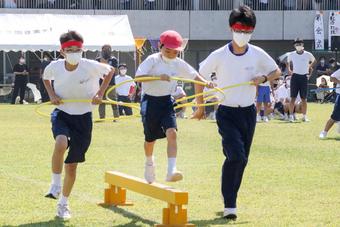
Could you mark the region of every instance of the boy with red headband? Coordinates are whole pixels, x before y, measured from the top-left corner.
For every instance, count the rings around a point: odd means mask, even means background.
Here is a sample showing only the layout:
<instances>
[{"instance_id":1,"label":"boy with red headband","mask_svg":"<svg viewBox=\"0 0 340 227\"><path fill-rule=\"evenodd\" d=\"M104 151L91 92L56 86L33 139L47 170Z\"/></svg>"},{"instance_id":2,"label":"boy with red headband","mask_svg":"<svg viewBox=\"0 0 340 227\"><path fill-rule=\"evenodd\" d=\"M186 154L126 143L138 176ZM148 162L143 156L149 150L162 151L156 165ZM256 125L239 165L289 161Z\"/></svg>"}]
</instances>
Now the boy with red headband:
<instances>
[{"instance_id":1,"label":"boy with red headband","mask_svg":"<svg viewBox=\"0 0 340 227\"><path fill-rule=\"evenodd\" d=\"M149 184L155 182L155 166L153 150L156 140L166 137L168 142L167 150L168 160L168 168L166 181L173 182L181 180L183 176L181 172L177 171L176 167L177 147L177 128L175 112L173 107L174 102L170 95L176 87L177 81L171 79L171 77L182 77L196 80L201 82L208 83L207 81L200 76L196 70L191 67L188 63L177 57L182 48L183 39L180 34L175 31L169 30L161 33L159 46L160 52L151 55L140 64L136 73L136 78L147 77L157 77L161 80L153 81L146 81L142 83L142 91L141 112L145 137L144 147L146 159L144 177ZM199 107L193 118L202 118L204 111L203 107ZM195 92L200 94L203 90L203 86L195 84ZM196 103L203 103L202 97L198 97ZM208 82L210 87L212 87L212 83Z\"/></svg>"},{"instance_id":2,"label":"boy with red headband","mask_svg":"<svg viewBox=\"0 0 340 227\"><path fill-rule=\"evenodd\" d=\"M216 73L216 81L217 87L223 87L246 82L252 81L252 85L248 85L231 89L225 90L224 100L219 106L216 115L218 130L222 138L223 152L226 158L223 165L222 176L222 186L221 188L224 199L224 212L223 216L227 219L235 220L237 218L236 205L237 194L242 180L243 173L247 163L256 123L256 109L254 103L256 92L256 85L274 80L279 77L281 72L275 62L265 51L258 47L248 43L254 30L256 23L256 18L254 12L247 6L243 5L231 12L229 19L229 24L233 37L231 42L211 53L200 65L200 74L205 78L209 78L212 72Z\"/></svg>"},{"instance_id":3,"label":"boy with red headband","mask_svg":"<svg viewBox=\"0 0 340 227\"><path fill-rule=\"evenodd\" d=\"M68 199L75 181L76 175L77 164L85 161L85 154L89 147L91 141L92 129L92 114L93 104L99 104L110 81L114 72L113 68L107 65L95 61L82 58L83 46L83 39L80 34L74 31L70 31L61 35L60 39L61 47L61 55L65 58L51 63L46 67L43 77L44 83L52 104L57 105L56 109L51 114L52 131L55 139L55 145L52 160L52 181L50 189L45 197L57 199L61 191L61 176L65 151L69 149L65 162L65 174L62 194L59 200L57 208L57 216L64 219L70 218L71 216L68 204ZM92 99L92 103L65 103L62 101L70 99ZM104 80L99 88L99 80L104 74ZM51 83L53 79L53 88Z\"/></svg>"}]
</instances>

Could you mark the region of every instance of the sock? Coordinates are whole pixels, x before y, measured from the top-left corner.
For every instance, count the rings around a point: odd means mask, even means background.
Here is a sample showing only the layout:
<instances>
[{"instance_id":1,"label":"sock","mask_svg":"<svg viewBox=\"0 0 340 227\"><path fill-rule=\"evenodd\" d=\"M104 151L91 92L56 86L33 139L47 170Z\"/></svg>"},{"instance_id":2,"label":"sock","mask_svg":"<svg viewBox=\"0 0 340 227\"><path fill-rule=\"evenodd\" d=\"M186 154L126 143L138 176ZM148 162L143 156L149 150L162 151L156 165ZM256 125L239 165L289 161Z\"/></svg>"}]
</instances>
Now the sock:
<instances>
[{"instance_id":1,"label":"sock","mask_svg":"<svg viewBox=\"0 0 340 227\"><path fill-rule=\"evenodd\" d=\"M176 170L176 158L168 158L168 174L173 174Z\"/></svg>"},{"instance_id":2,"label":"sock","mask_svg":"<svg viewBox=\"0 0 340 227\"><path fill-rule=\"evenodd\" d=\"M224 213L225 215L232 214L236 214L237 212L237 208L224 208Z\"/></svg>"},{"instance_id":3,"label":"sock","mask_svg":"<svg viewBox=\"0 0 340 227\"><path fill-rule=\"evenodd\" d=\"M146 156L146 164L149 165L153 165L154 163L154 156L153 155L151 156Z\"/></svg>"},{"instance_id":4,"label":"sock","mask_svg":"<svg viewBox=\"0 0 340 227\"><path fill-rule=\"evenodd\" d=\"M63 195L62 194L59 200L59 204L64 205L68 204L68 197L66 197Z\"/></svg>"},{"instance_id":5,"label":"sock","mask_svg":"<svg viewBox=\"0 0 340 227\"><path fill-rule=\"evenodd\" d=\"M59 186L61 186L61 174L58 174L52 173L52 184Z\"/></svg>"}]
</instances>

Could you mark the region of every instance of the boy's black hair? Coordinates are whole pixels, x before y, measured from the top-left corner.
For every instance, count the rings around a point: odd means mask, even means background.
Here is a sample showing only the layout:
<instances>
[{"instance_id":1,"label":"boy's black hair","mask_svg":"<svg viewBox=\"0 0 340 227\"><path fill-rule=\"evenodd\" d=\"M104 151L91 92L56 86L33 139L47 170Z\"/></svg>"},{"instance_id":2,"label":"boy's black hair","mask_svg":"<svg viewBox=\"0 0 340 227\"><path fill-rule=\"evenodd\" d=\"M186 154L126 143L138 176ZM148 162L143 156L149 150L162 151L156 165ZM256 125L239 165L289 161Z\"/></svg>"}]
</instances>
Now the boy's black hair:
<instances>
[{"instance_id":1,"label":"boy's black hair","mask_svg":"<svg viewBox=\"0 0 340 227\"><path fill-rule=\"evenodd\" d=\"M79 41L83 43L83 38L78 32L74 31L68 31L67 33L63 33L60 37L60 43L62 44L68 41L72 40Z\"/></svg>"},{"instance_id":2,"label":"boy's black hair","mask_svg":"<svg viewBox=\"0 0 340 227\"><path fill-rule=\"evenodd\" d=\"M229 20L229 25L230 27L236 23L238 22L244 25L254 27L255 29L256 21L256 17L253 11L250 7L246 5L243 5L238 8L234 9L233 9L230 15Z\"/></svg>"},{"instance_id":3,"label":"boy's black hair","mask_svg":"<svg viewBox=\"0 0 340 227\"><path fill-rule=\"evenodd\" d=\"M303 44L304 43L303 39L297 38L296 38L293 43L294 45L297 44Z\"/></svg>"}]
</instances>

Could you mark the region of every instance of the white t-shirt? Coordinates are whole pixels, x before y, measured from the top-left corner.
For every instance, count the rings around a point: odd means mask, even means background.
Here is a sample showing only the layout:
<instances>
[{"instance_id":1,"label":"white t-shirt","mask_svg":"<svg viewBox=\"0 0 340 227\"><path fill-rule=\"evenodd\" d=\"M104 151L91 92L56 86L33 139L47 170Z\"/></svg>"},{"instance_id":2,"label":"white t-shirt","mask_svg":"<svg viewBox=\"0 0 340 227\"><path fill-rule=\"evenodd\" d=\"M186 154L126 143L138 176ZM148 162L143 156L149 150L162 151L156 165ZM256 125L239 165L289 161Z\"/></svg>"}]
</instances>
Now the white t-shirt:
<instances>
[{"instance_id":1,"label":"white t-shirt","mask_svg":"<svg viewBox=\"0 0 340 227\"><path fill-rule=\"evenodd\" d=\"M204 61L200 63L200 74L208 80L212 72L216 72L217 79L215 82L219 88L223 88L223 87L251 81L257 75L266 75L278 69L278 67L275 62L265 51L258 47L250 44L248 44L248 49L245 54L238 56L232 53L229 47L230 43L216 50L207 57ZM237 106L245 107L254 104L256 93L256 87L252 85L247 85L224 90L224 100L221 104L226 106L239 107ZM222 94L218 93L219 100L222 100Z\"/></svg>"},{"instance_id":2,"label":"white t-shirt","mask_svg":"<svg viewBox=\"0 0 340 227\"><path fill-rule=\"evenodd\" d=\"M136 73L136 76L147 75L157 75L166 74L171 77L179 77L193 79L199 74L196 70L183 60L179 58L177 58L170 63L165 62L162 58L160 53L156 53L147 57L139 66ZM143 94L146 94L152 96L163 96L170 95L175 89L177 85L177 81L171 80L170 82L166 81L154 81L146 82L142 83L142 90Z\"/></svg>"},{"instance_id":3,"label":"white t-shirt","mask_svg":"<svg viewBox=\"0 0 340 227\"><path fill-rule=\"evenodd\" d=\"M286 88L285 84L282 84L281 86L277 88L274 92L276 100L279 101L284 101L286 99L290 98L290 93L288 92L290 92L289 88Z\"/></svg>"},{"instance_id":4,"label":"white t-shirt","mask_svg":"<svg viewBox=\"0 0 340 227\"><path fill-rule=\"evenodd\" d=\"M128 96L129 94L130 88L131 86L135 86L135 82L133 81L129 82L128 82L117 87L116 90L117 94L123 96ZM132 80L132 77L131 77L127 75L124 76L118 75L116 76L115 77L115 84L117 85L125 81Z\"/></svg>"},{"instance_id":5,"label":"white t-shirt","mask_svg":"<svg viewBox=\"0 0 340 227\"><path fill-rule=\"evenodd\" d=\"M293 73L302 75L309 74L309 66L315 59L313 55L310 52L306 51L305 51L301 54L299 54L295 51L288 53L288 57L287 60L288 62L292 62L293 66Z\"/></svg>"},{"instance_id":6,"label":"white t-shirt","mask_svg":"<svg viewBox=\"0 0 340 227\"><path fill-rule=\"evenodd\" d=\"M64 100L71 99L92 99L99 89L99 79L103 77L103 75L108 75L111 70L111 66L94 61L88 59L82 58L77 68L73 71L67 71L65 67L65 61L64 59L53 61L45 68L43 76L43 80L54 80L54 90L57 96ZM63 103L65 104L58 105L57 108L69 114L76 115L80 115L89 112L91 112L94 106L90 103Z\"/></svg>"},{"instance_id":7,"label":"white t-shirt","mask_svg":"<svg viewBox=\"0 0 340 227\"><path fill-rule=\"evenodd\" d=\"M339 80L340 80L340 69L338 69L338 70L334 72L334 73L330 76L335 78ZM340 89L340 84L337 84L336 89L337 87L336 92L338 94L340 94L340 90L339 87Z\"/></svg>"}]
</instances>

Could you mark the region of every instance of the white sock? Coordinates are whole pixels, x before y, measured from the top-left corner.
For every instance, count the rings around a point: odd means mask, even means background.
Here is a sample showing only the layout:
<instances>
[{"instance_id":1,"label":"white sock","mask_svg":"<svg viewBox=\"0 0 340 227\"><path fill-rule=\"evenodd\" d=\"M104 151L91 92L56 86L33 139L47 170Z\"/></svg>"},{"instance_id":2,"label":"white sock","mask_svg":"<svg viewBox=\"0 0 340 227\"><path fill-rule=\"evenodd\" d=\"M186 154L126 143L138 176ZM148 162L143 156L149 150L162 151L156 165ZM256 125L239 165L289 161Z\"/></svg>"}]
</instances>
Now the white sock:
<instances>
[{"instance_id":1,"label":"white sock","mask_svg":"<svg viewBox=\"0 0 340 227\"><path fill-rule=\"evenodd\" d=\"M68 197L66 197L63 195L62 194L59 200L59 204L64 205L68 204Z\"/></svg>"},{"instance_id":2,"label":"white sock","mask_svg":"<svg viewBox=\"0 0 340 227\"><path fill-rule=\"evenodd\" d=\"M236 214L237 212L237 208L224 208L224 215L232 214Z\"/></svg>"},{"instance_id":3,"label":"white sock","mask_svg":"<svg viewBox=\"0 0 340 227\"><path fill-rule=\"evenodd\" d=\"M168 158L168 174L173 174L176 170L176 158Z\"/></svg>"},{"instance_id":4,"label":"white sock","mask_svg":"<svg viewBox=\"0 0 340 227\"><path fill-rule=\"evenodd\" d=\"M61 174L58 174L52 173L52 184L59 186L61 186Z\"/></svg>"},{"instance_id":5,"label":"white sock","mask_svg":"<svg viewBox=\"0 0 340 227\"><path fill-rule=\"evenodd\" d=\"M154 156L153 155L151 156L146 156L146 164L149 165L153 165L154 163Z\"/></svg>"}]
</instances>

